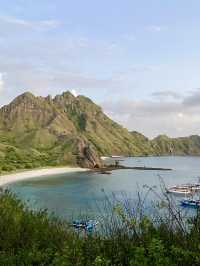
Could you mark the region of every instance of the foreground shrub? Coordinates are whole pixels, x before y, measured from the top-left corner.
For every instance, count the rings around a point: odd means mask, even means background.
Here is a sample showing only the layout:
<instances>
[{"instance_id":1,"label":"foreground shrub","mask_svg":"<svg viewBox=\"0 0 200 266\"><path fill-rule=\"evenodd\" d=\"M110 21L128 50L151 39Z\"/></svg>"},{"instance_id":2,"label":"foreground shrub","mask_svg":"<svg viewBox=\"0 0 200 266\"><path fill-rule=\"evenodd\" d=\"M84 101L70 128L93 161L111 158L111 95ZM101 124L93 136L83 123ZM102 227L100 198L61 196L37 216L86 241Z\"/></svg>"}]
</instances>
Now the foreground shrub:
<instances>
[{"instance_id":1,"label":"foreground shrub","mask_svg":"<svg viewBox=\"0 0 200 266\"><path fill-rule=\"evenodd\" d=\"M132 266L183 265L200 265L200 217L198 213L187 221L183 221L181 217L174 217L173 209L166 220L158 214L153 219L144 215L138 217L136 213L131 215L128 210L123 208L120 204L113 206L112 222L109 225L105 223L103 227L109 227L109 233L95 233L86 235L77 233L66 223L61 221L50 215L44 210L36 212L29 209L14 195L8 191L5 191L0 194L0 265L36 265L65 266L76 265L101 266L128 265ZM183 226L187 223L186 227Z\"/></svg>"}]
</instances>

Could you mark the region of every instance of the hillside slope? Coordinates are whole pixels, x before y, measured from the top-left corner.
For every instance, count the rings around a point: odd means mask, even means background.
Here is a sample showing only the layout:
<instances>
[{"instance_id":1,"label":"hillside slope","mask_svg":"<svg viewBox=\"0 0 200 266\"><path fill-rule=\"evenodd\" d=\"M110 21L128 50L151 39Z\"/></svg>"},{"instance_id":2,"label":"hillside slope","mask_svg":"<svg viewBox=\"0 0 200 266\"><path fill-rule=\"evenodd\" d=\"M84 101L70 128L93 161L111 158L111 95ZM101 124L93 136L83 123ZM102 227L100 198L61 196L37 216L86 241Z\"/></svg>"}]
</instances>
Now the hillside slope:
<instances>
[{"instance_id":1,"label":"hillside slope","mask_svg":"<svg viewBox=\"0 0 200 266\"><path fill-rule=\"evenodd\" d=\"M187 137L173 138L169 138L169 137L164 135L160 135L151 141L151 143L157 155L200 155L200 136L194 135Z\"/></svg>"},{"instance_id":2,"label":"hillside slope","mask_svg":"<svg viewBox=\"0 0 200 266\"><path fill-rule=\"evenodd\" d=\"M192 136L188 138L172 139L164 136L160 136L151 141L140 133L136 132L130 132L112 120L103 113L101 108L91 101L90 99L83 96L74 97L70 92L66 92L53 98L51 96L45 97L37 97L30 93L26 92L15 99L9 104L0 109L0 170L7 171L23 168L32 168L41 166L68 165L77 165L85 167L96 167L101 166L100 156L113 154L122 155L160 155L175 154L186 155L190 154L195 155L200 155L200 137L196 136Z\"/></svg>"},{"instance_id":3,"label":"hillside slope","mask_svg":"<svg viewBox=\"0 0 200 266\"><path fill-rule=\"evenodd\" d=\"M147 154L162 156L167 155L179 155L181 156L186 155L190 155L199 156L200 154L200 136L196 135L194 135L187 137L171 138L165 135L160 135L155 138L152 140L149 139L140 133L133 131L135 132L131 132L132 136L136 139L139 146L145 150L148 151Z\"/></svg>"},{"instance_id":4,"label":"hillside slope","mask_svg":"<svg viewBox=\"0 0 200 266\"><path fill-rule=\"evenodd\" d=\"M17 168L29 168L50 165L80 165L86 167L93 167L101 165L100 156L111 154L136 155L142 154L146 151L139 146L136 139L126 129L114 122L103 113L101 108L95 104L89 99L83 96L74 97L70 92L65 92L61 95L57 95L55 98L47 97L36 97L32 94L28 92L19 96L9 104L0 109L0 150L1 168L4 170L11 170Z\"/></svg>"}]
</instances>

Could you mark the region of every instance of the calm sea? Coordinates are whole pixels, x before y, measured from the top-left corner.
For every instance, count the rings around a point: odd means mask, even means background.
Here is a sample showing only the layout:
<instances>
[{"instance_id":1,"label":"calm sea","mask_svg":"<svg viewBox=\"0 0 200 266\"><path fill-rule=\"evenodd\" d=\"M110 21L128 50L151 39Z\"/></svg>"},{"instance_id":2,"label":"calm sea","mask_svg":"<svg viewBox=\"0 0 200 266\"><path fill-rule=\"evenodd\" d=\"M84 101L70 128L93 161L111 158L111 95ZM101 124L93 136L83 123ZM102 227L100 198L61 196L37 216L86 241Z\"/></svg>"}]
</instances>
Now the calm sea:
<instances>
[{"instance_id":1,"label":"calm sea","mask_svg":"<svg viewBox=\"0 0 200 266\"><path fill-rule=\"evenodd\" d=\"M137 200L139 190L144 195L147 189L143 186L153 187L156 192L160 193L161 189L159 176L161 176L166 186L191 182L198 182L198 176L200 176L200 157L147 157L127 158L121 163L128 166L144 166L157 167L172 168L172 171L150 171L128 170L121 170L113 171L111 175L106 175L90 172L72 173L35 178L27 181L22 181L8 186L14 192L32 208L36 209L43 208L47 208L50 212L54 212L58 216L63 218L76 217L82 213L86 213L90 216L95 217L98 213L100 207L106 196L111 196L112 194L119 199L125 197ZM147 204L151 202L154 196L151 192L147 199Z\"/></svg>"}]
</instances>

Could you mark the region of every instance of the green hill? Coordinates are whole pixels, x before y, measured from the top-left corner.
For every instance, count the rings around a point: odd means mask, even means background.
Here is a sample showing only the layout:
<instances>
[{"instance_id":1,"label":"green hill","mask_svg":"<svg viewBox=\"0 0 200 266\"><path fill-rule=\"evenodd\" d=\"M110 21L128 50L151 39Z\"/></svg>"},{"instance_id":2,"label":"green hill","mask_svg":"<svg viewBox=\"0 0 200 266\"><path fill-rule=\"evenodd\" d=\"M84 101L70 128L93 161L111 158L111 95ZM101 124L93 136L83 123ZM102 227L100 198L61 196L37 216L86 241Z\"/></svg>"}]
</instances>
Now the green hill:
<instances>
[{"instance_id":1,"label":"green hill","mask_svg":"<svg viewBox=\"0 0 200 266\"><path fill-rule=\"evenodd\" d=\"M160 135L151 141L151 143L154 149L158 155L200 155L200 136L195 135L187 137L174 138L170 138L164 135Z\"/></svg>"},{"instance_id":2,"label":"green hill","mask_svg":"<svg viewBox=\"0 0 200 266\"><path fill-rule=\"evenodd\" d=\"M100 156L113 154L122 155L157 155L177 154L186 155L190 154L195 155L200 155L200 136L193 136L186 138L171 139L163 136L150 140L138 132L130 132L109 118L103 113L102 109L89 99L83 96L74 97L70 92L66 92L53 98L51 96L45 97L37 97L28 92L19 96L10 103L0 109L0 171L8 171L23 168L31 168L43 166L68 165L78 165L84 167L94 167L101 166Z\"/></svg>"}]
</instances>

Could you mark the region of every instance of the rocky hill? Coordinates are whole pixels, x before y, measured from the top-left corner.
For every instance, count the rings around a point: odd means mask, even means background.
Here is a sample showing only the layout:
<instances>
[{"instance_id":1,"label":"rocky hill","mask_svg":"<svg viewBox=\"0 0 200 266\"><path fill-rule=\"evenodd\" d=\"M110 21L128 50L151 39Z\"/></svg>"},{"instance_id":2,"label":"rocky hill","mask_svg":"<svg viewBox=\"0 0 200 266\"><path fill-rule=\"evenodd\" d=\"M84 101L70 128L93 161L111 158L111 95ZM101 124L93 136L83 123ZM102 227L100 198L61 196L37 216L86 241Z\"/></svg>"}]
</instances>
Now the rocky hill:
<instances>
[{"instance_id":1,"label":"rocky hill","mask_svg":"<svg viewBox=\"0 0 200 266\"><path fill-rule=\"evenodd\" d=\"M140 154L145 152L140 146L135 138L126 129L109 119L102 111L100 107L95 104L89 99L83 96L74 97L70 92L66 92L53 98L49 97L36 97L32 94L28 92L19 96L9 104L0 109L0 154L2 169L13 168L29 168L47 165L64 165L68 164L89 167L101 166L101 160L99 159L101 155L118 154L129 155Z\"/></svg>"},{"instance_id":2,"label":"rocky hill","mask_svg":"<svg viewBox=\"0 0 200 266\"><path fill-rule=\"evenodd\" d=\"M0 170L7 171L23 168L32 168L41 166L56 165L79 165L85 167L99 167L102 163L100 159L100 155L109 155L113 154L122 155L154 155L179 154L184 155L189 154L200 155L200 137L196 136L192 136L188 138L173 139L163 136L150 140L138 132L130 132L110 119L103 113L101 108L91 101L90 99L83 96L74 97L70 92L66 92L53 98L51 96L45 97L37 97L28 92L19 96L9 104L0 109Z\"/></svg>"}]
</instances>

